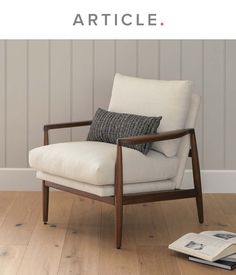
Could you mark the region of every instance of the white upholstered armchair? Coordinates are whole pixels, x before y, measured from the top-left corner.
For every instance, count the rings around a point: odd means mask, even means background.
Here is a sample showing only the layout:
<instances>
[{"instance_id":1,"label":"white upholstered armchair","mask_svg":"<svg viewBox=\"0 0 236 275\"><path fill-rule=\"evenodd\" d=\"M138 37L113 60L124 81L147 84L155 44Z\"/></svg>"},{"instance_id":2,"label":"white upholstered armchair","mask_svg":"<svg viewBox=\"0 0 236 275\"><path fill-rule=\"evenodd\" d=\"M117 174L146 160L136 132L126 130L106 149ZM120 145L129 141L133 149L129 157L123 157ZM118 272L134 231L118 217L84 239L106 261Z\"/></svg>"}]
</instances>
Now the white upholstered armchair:
<instances>
[{"instance_id":1,"label":"white upholstered armchair","mask_svg":"<svg viewBox=\"0 0 236 275\"><path fill-rule=\"evenodd\" d=\"M109 111L150 116L162 116L162 121L156 134L118 138L116 144L92 141L69 142L49 145L49 130L70 127L79 127L91 124L91 121L75 122L48 125L44 126L44 146L31 150L29 156L30 166L37 170L37 177L43 181L43 221L47 224L48 218L49 187L73 193L111 204L115 206L116 236L116 247L121 248L123 205L193 197L196 198L199 222L203 223L203 210L200 171L194 126L199 106L199 97L191 92L191 83L187 81L170 81L152 80L137 78L116 74L114 81ZM194 188L182 191L181 186L187 157L192 157ZM140 144L152 141L152 149L145 155L136 150L124 146L131 144Z\"/></svg>"}]
</instances>

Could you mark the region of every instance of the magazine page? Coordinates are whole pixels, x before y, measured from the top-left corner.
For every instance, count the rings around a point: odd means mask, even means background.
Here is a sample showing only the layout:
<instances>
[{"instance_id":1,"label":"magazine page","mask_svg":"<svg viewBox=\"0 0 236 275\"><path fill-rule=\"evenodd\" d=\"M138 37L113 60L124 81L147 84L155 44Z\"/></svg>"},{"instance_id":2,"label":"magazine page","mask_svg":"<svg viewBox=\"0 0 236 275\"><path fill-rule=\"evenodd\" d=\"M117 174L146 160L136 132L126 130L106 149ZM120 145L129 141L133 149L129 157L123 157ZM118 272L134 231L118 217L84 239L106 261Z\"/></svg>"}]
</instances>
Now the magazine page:
<instances>
[{"instance_id":1,"label":"magazine page","mask_svg":"<svg viewBox=\"0 0 236 275\"><path fill-rule=\"evenodd\" d=\"M224 241L223 239L219 238L212 238L202 234L201 234L190 233L185 235L171 244L169 247L171 249L182 252L186 254L191 255L209 260L211 260L219 254L224 250L232 244L229 243Z\"/></svg>"},{"instance_id":2,"label":"magazine page","mask_svg":"<svg viewBox=\"0 0 236 275\"><path fill-rule=\"evenodd\" d=\"M200 234L212 237L216 239L220 239L223 240L228 243L235 244L236 244L236 233L225 231L204 231L200 233Z\"/></svg>"},{"instance_id":3,"label":"magazine page","mask_svg":"<svg viewBox=\"0 0 236 275\"><path fill-rule=\"evenodd\" d=\"M228 256L221 259L222 260L227 261L236 262L236 253L232 254Z\"/></svg>"}]
</instances>

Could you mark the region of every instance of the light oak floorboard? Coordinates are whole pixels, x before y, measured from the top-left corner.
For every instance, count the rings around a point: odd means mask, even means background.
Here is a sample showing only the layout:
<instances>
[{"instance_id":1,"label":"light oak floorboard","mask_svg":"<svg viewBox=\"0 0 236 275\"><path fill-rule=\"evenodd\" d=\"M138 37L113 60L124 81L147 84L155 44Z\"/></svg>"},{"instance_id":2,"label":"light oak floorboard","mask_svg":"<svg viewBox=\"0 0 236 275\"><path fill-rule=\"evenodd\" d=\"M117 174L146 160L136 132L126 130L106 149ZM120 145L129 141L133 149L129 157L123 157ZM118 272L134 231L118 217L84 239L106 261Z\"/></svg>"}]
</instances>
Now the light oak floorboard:
<instances>
[{"instance_id":1,"label":"light oak floorboard","mask_svg":"<svg viewBox=\"0 0 236 275\"><path fill-rule=\"evenodd\" d=\"M22 259L24 255L25 250L27 246L25 245L9 245L7 246L0 246L0 274L3 275L15 275L21 263Z\"/></svg>"},{"instance_id":2,"label":"light oak floorboard","mask_svg":"<svg viewBox=\"0 0 236 275\"><path fill-rule=\"evenodd\" d=\"M53 275L57 274L60 262L62 250L64 244L66 232L68 227L68 222L74 197L70 194L59 192L51 192L50 196L49 223L46 225L43 224L41 220L41 215L30 240L21 265L16 275Z\"/></svg>"},{"instance_id":3,"label":"light oak floorboard","mask_svg":"<svg viewBox=\"0 0 236 275\"><path fill-rule=\"evenodd\" d=\"M167 275L179 275L183 273L181 273L177 263L177 259L175 257L171 256L166 246L158 245L160 246L139 246L137 250L138 256L139 256L139 260L140 274L145 275L160 275L164 274Z\"/></svg>"},{"instance_id":4,"label":"light oak floorboard","mask_svg":"<svg viewBox=\"0 0 236 275\"><path fill-rule=\"evenodd\" d=\"M18 195L12 204L0 228L0 245L27 245L29 241L36 224L39 219L41 208L41 202L40 197L37 193L33 192L23 192L18 194ZM13 196L15 195L13 192Z\"/></svg>"},{"instance_id":5,"label":"light oak floorboard","mask_svg":"<svg viewBox=\"0 0 236 275\"><path fill-rule=\"evenodd\" d=\"M64 244L59 268L58 275L77 274L91 274L89 275L97 274L98 264L100 249L100 242L101 220L101 203L91 200L79 197L75 197L71 213L66 236Z\"/></svg>"},{"instance_id":6,"label":"light oak floorboard","mask_svg":"<svg viewBox=\"0 0 236 275\"><path fill-rule=\"evenodd\" d=\"M169 242L169 234L167 230L166 231L167 225L163 214L162 207L160 202L156 202L154 203L149 203L127 206L127 210L130 209L130 215L128 220L127 218L127 224L131 223L133 227L132 231L134 235L137 246L160 245L167 245Z\"/></svg>"},{"instance_id":7,"label":"light oak floorboard","mask_svg":"<svg viewBox=\"0 0 236 275\"><path fill-rule=\"evenodd\" d=\"M195 199L189 199L124 206L123 246L121 250L115 249L114 214L114 208L109 205L62 192L56 192L50 193L49 217L49 225L43 225L41 214L41 194L36 192L17 192L7 193L1 192L0 197L0 275L9 275L62 275L67 274L78 275L116 275L120 274L125 275L164 275L172 274L179 275L209 275L213 274L220 275L228 274L228 271L189 262L186 256L168 250L168 244L187 232L199 232L205 230L219 230L236 231L236 194L204 194L205 221L203 225L198 224Z\"/></svg>"},{"instance_id":8,"label":"light oak floorboard","mask_svg":"<svg viewBox=\"0 0 236 275\"><path fill-rule=\"evenodd\" d=\"M131 218L129 211L129 207L124 207L124 219L123 234L122 249L115 249L115 233L114 220L115 208L109 205L103 204L102 207L102 213L101 236L101 241L99 261L99 266L98 275L110 275L137 274L139 273L138 260L136 249L136 245L132 227L128 223L130 219L133 219L133 215Z\"/></svg>"},{"instance_id":9,"label":"light oak floorboard","mask_svg":"<svg viewBox=\"0 0 236 275\"><path fill-rule=\"evenodd\" d=\"M13 203L18 195L18 193L16 192L1 192L0 195L0 227L4 221L5 218L7 214Z\"/></svg>"}]
</instances>

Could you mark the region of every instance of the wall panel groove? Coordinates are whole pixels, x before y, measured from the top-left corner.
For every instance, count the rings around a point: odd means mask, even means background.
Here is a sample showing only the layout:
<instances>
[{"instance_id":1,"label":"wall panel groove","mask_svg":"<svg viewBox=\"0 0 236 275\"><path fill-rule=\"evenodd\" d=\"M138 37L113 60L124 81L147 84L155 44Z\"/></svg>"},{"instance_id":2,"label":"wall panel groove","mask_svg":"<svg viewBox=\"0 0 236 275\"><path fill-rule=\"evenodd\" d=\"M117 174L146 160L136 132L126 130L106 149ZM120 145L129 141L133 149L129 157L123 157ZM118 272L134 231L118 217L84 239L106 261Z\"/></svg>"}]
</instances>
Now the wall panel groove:
<instances>
[{"instance_id":1,"label":"wall panel groove","mask_svg":"<svg viewBox=\"0 0 236 275\"><path fill-rule=\"evenodd\" d=\"M204 169L205 165L203 152L205 151L204 144L204 135L205 137L204 129L203 124L204 126L204 114L205 98L204 93L205 95L205 91L204 86L205 88L204 82L205 80L204 75L205 77L204 60L205 55L204 52L204 41L202 41L202 60L201 58L202 66L202 89L201 106L201 114L200 112L201 118L202 118L200 123L201 123L202 127L201 125L202 136L201 141L200 140L202 147L202 155L201 159L202 163L201 164Z\"/></svg>"},{"instance_id":2,"label":"wall panel groove","mask_svg":"<svg viewBox=\"0 0 236 275\"><path fill-rule=\"evenodd\" d=\"M224 96L224 101L223 112L224 110L223 119L224 119L223 124L224 141L223 148L224 158L223 162L224 160L224 167L223 167L225 170L226 166L226 76L227 78L226 71L226 41L224 41L224 92L223 90Z\"/></svg>"},{"instance_id":3,"label":"wall panel groove","mask_svg":"<svg viewBox=\"0 0 236 275\"><path fill-rule=\"evenodd\" d=\"M26 153L27 166L29 167L28 163L28 159L29 143L29 117L30 119L29 112L29 40L27 40L26 43L26 118L25 116L26 124L26 150L25 155Z\"/></svg>"},{"instance_id":4,"label":"wall panel groove","mask_svg":"<svg viewBox=\"0 0 236 275\"><path fill-rule=\"evenodd\" d=\"M94 112L95 106L94 108L94 103L95 99L94 101L95 85L95 80L94 82L95 76L95 41L92 41L92 117L94 116Z\"/></svg>"},{"instance_id":5,"label":"wall panel groove","mask_svg":"<svg viewBox=\"0 0 236 275\"><path fill-rule=\"evenodd\" d=\"M48 123L51 123L51 42L49 39L48 44L48 98L47 102L48 102L47 106L48 106L47 110L48 114Z\"/></svg>"},{"instance_id":6,"label":"wall panel groove","mask_svg":"<svg viewBox=\"0 0 236 275\"><path fill-rule=\"evenodd\" d=\"M42 144L43 133L42 128L45 123L84 120L91 119L98 107L107 109L111 94L113 80L115 72L147 78L162 79L188 79L193 81L194 85L193 90L200 95L202 100L200 111L196 127L201 165L202 169L236 169L236 125L235 121L236 83L235 77L236 65L236 41L164 40L115 40L76 40L72 41L64 40L45 41L33 40L31 41L0 41L0 167L27 167L28 150ZM53 131L50 135L51 142L56 142L85 139L89 128Z\"/></svg>"},{"instance_id":7,"label":"wall panel groove","mask_svg":"<svg viewBox=\"0 0 236 275\"><path fill-rule=\"evenodd\" d=\"M73 46L73 42L71 39L70 44L70 97L69 95L70 101L70 119L68 120L72 121L73 111L73 105L72 107L73 99L73 78L74 74L73 61L74 55ZM72 141L72 129L70 129L70 141Z\"/></svg>"}]
</instances>

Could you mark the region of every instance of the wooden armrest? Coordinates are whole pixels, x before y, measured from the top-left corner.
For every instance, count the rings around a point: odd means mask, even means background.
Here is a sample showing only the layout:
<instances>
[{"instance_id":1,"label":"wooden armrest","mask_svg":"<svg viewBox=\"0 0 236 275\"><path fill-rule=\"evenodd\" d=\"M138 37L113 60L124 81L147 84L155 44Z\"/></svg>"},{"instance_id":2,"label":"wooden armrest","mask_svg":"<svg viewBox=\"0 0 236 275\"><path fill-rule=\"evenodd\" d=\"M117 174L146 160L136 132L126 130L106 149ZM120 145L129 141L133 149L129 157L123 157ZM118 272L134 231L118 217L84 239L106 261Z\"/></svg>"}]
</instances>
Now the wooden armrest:
<instances>
[{"instance_id":1,"label":"wooden armrest","mask_svg":"<svg viewBox=\"0 0 236 275\"><path fill-rule=\"evenodd\" d=\"M122 138L117 139L117 144L122 146L123 145L128 145L132 144L132 145L145 143L148 142L153 142L166 140L175 139L182 137L189 134L193 134L194 133L194 129L179 129L181 130L176 130L165 132L163 132L155 134L138 136L133 136Z\"/></svg>"},{"instance_id":2,"label":"wooden armrest","mask_svg":"<svg viewBox=\"0 0 236 275\"><path fill-rule=\"evenodd\" d=\"M78 127L82 126L91 125L92 121L90 120L88 121L84 121L74 122L60 123L54 124L50 124L44 125L44 131L47 131L51 129L68 128L74 127Z\"/></svg>"},{"instance_id":3,"label":"wooden armrest","mask_svg":"<svg viewBox=\"0 0 236 275\"><path fill-rule=\"evenodd\" d=\"M49 138L48 131L52 129L69 128L73 127L77 127L91 125L92 121L90 119L89 121L85 121L73 122L64 123L50 124L44 125L44 145L48 145L49 143Z\"/></svg>"}]
</instances>

